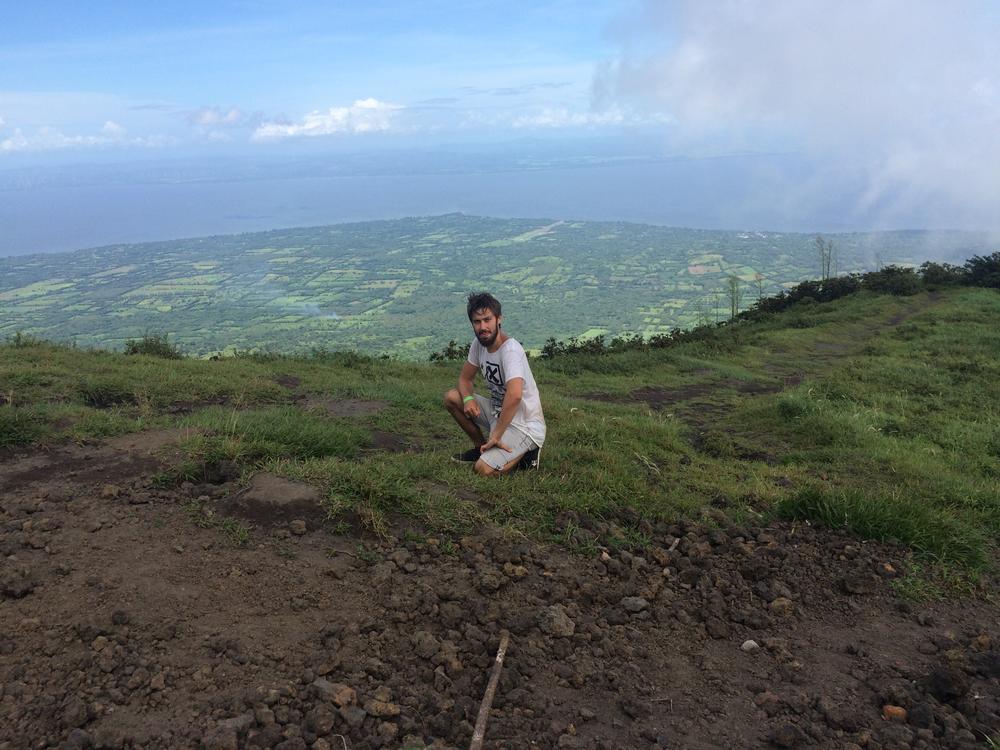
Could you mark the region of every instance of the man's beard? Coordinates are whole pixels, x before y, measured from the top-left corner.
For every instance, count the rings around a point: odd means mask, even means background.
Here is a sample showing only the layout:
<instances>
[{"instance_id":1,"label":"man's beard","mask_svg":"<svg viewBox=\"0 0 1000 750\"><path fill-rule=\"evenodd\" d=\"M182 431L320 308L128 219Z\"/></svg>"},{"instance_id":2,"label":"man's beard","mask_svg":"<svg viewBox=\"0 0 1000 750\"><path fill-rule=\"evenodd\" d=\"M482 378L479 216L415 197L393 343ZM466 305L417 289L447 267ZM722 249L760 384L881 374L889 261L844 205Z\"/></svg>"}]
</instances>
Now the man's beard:
<instances>
[{"instance_id":1,"label":"man's beard","mask_svg":"<svg viewBox=\"0 0 1000 750\"><path fill-rule=\"evenodd\" d=\"M495 342L499 332L499 329L496 329L489 338L485 339L481 335L477 337L481 345L488 348Z\"/></svg>"}]
</instances>

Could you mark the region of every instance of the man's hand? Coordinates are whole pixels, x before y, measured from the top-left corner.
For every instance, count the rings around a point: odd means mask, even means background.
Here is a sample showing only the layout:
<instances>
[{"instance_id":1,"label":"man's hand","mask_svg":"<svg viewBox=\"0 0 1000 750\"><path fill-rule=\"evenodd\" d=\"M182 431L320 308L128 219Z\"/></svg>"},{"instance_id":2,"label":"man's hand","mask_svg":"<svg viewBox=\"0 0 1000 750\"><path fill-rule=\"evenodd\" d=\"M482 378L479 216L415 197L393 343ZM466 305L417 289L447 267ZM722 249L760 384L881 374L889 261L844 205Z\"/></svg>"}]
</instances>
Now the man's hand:
<instances>
[{"instance_id":1,"label":"man's hand","mask_svg":"<svg viewBox=\"0 0 1000 750\"><path fill-rule=\"evenodd\" d=\"M505 451L510 452L510 449L506 445L501 442L499 438L491 435L489 439L480 447L481 452L485 453L485 452L494 447L498 447Z\"/></svg>"},{"instance_id":2,"label":"man's hand","mask_svg":"<svg viewBox=\"0 0 1000 750\"><path fill-rule=\"evenodd\" d=\"M478 402L474 399L472 399L463 403L463 411L466 416L474 421L480 414L480 408Z\"/></svg>"}]
</instances>

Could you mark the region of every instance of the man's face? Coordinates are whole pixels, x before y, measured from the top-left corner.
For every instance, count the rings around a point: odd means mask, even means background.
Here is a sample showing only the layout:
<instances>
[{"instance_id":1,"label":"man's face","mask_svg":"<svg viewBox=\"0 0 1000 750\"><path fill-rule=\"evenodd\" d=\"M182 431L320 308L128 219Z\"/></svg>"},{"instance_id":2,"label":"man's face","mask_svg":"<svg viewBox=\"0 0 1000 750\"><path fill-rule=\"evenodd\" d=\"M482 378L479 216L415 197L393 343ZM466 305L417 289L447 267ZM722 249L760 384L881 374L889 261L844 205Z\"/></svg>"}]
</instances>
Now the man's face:
<instances>
[{"instance_id":1,"label":"man's face","mask_svg":"<svg viewBox=\"0 0 1000 750\"><path fill-rule=\"evenodd\" d=\"M471 319L472 326L479 342L483 346L487 348L493 345L497 337L500 326L500 317L496 317L489 309L482 309L474 312Z\"/></svg>"}]
</instances>

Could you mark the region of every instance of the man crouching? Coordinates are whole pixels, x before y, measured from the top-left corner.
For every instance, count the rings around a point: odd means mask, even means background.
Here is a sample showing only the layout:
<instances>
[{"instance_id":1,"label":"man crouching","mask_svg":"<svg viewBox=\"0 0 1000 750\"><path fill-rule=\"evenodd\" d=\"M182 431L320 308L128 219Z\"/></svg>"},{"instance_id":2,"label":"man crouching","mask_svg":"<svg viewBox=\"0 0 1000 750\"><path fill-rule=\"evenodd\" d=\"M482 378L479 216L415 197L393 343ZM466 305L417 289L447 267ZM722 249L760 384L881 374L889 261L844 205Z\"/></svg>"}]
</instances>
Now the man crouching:
<instances>
[{"instance_id":1,"label":"man crouching","mask_svg":"<svg viewBox=\"0 0 1000 750\"><path fill-rule=\"evenodd\" d=\"M501 303L487 292L469 295L467 310L475 335L459 377L458 388L447 390L444 400L445 407L474 444L473 448L454 456L454 460L474 463L475 472L483 476L504 474L519 468L537 468L539 452L545 438L546 427L537 388L522 344L501 331ZM490 399L474 393L473 383L477 370L481 372L490 392Z\"/></svg>"}]
</instances>

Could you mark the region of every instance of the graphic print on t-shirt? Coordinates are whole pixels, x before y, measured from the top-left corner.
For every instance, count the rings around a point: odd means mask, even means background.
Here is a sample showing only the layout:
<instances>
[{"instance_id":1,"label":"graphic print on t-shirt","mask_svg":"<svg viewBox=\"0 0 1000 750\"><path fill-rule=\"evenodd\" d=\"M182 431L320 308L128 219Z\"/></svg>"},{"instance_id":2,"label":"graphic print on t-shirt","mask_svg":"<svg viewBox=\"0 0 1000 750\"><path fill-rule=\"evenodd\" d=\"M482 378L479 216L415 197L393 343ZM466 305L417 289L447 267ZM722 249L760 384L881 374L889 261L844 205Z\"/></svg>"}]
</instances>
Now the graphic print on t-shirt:
<instances>
[{"instance_id":1,"label":"graphic print on t-shirt","mask_svg":"<svg viewBox=\"0 0 1000 750\"><path fill-rule=\"evenodd\" d=\"M500 371L500 366L498 363L494 363L487 361L484 365L484 376L487 381L502 388L504 384Z\"/></svg>"},{"instance_id":2,"label":"graphic print on t-shirt","mask_svg":"<svg viewBox=\"0 0 1000 750\"><path fill-rule=\"evenodd\" d=\"M498 416L501 410L506 390L500 364L484 360L482 367L483 375L488 384L491 395L491 405L494 416Z\"/></svg>"}]
</instances>

